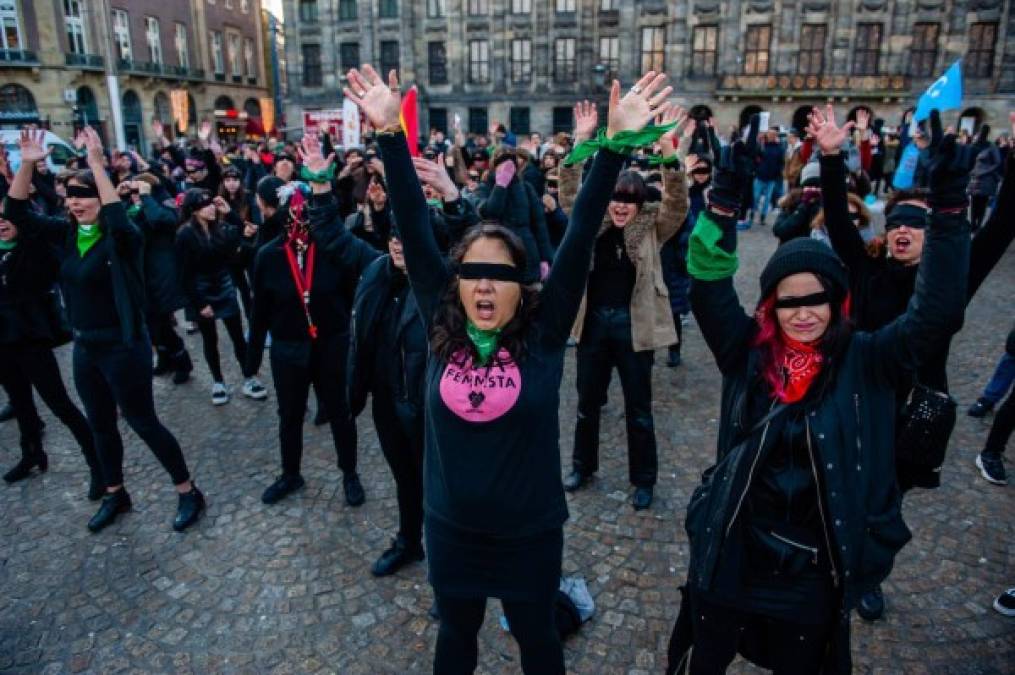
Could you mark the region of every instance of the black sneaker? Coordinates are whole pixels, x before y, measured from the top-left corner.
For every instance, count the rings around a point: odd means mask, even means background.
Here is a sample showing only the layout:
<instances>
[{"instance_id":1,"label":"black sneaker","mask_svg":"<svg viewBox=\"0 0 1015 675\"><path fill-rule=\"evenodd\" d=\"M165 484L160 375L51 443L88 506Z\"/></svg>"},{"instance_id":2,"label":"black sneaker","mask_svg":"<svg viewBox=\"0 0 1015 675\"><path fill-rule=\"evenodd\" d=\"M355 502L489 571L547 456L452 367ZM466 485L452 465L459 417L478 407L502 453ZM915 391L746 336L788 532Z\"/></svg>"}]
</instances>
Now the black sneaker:
<instances>
[{"instance_id":1,"label":"black sneaker","mask_svg":"<svg viewBox=\"0 0 1015 675\"><path fill-rule=\"evenodd\" d=\"M365 502L365 493L357 473L354 472L343 475L343 488L345 495L346 503L352 507L357 507L361 505Z\"/></svg>"},{"instance_id":2,"label":"black sneaker","mask_svg":"<svg viewBox=\"0 0 1015 675\"><path fill-rule=\"evenodd\" d=\"M651 506L653 499L653 488L649 486L643 486L641 487L637 487L632 497L632 505L635 511L646 510Z\"/></svg>"},{"instance_id":3,"label":"black sneaker","mask_svg":"<svg viewBox=\"0 0 1015 675\"><path fill-rule=\"evenodd\" d=\"M984 417L993 410L994 404L981 397L967 410L967 415L976 418L982 418Z\"/></svg>"},{"instance_id":4,"label":"black sneaker","mask_svg":"<svg viewBox=\"0 0 1015 675\"><path fill-rule=\"evenodd\" d=\"M675 350L671 348L668 352L667 367L678 367L682 361L681 357L681 353L679 349Z\"/></svg>"},{"instance_id":5,"label":"black sneaker","mask_svg":"<svg viewBox=\"0 0 1015 675\"><path fill-rule=\"evenodd\" d=\"M391 575L410 563L424 560L424 552L420 545L411 548L407 546L403 538L399 536L394 539L390 548L384 551L371 568L371 572L374 576L379 577Z\"/></svg>"},{"instance_id":6,"label":"black sneaker","mask_svg":"<svg viewBox=\"0 0 1015 675\"><path fill-rule=\"evenodd\" d=\"M994 609L1003 615L1009 617L1015 617L1015 588L1010 588L995 599L993 605Z\"/></svg>"},{"instance_id":7,"label":"black sneaker","mask_svg":"<svg viewBox=\"0 0 1015 675\"><path fill-rule=\"evenodd\" d=\"M270 486L265 491L262 496L262 502L265 504L274 504L296 491L304 487L305 482L301 475L289 475L283 474Z\"/></svg>"},{"instance_id":8,"label":"black sneaker","mask_svg":"<svg viewBox=\"0 0 1015 675\"><path fill-rule=\"evenodd\" d=\"M131 500L129 495L125 489L121 488L115 492L106 494L102 501L100 508L88 523L88 528L91 532L96 533L115 522L117 516L130 510L132 506Z\"/></svg>"},{"instance_id":9,"label":"black sneaker","mask_svg":"<svg viewBox=\"0 0 1015 675\"><path fill-rule=\"evenodd\" d=\"M566 492L573 492L579 490L589 482L591 478L591 474L586 474L574 469L563 481L563 486Z\"/></svg>"},{"instance_id":10,"label":"black sneaker","mask_svg":"<svg viewBox=\"0 0 1015 675\"><path fill-rule=\"evenodd\" d=\"M1000 454L986 451L978 455L975 462L985 480L996 485L1007 485L1008 481L1004 465L1003 458Z\"/></svg>"},{"instance_id":11,"label":"black sneaker","mask_svg":"<svg viewBox=\"0 0 1015 675\"><path fill-rule=\"evenodd\" d=\"M885 605L882 590L880 584L873 589L863 594L857 607L857 613L864 619L868 621L875 621L883 616Z\"/></svg>"},{"instance_id":12,"label":"black sneaker","mask_svg":"<svg viewBox=\"0 0 1015 675\"><path fill-rule=\"evenodd\" d=\"M173 523L173 529L177 532L182 532L197 522L201 514L205 509L206 503L203 495L196 486L192 485L190 492L179 494L179 501L177 514Z\"/></svg>"}]
</instances>

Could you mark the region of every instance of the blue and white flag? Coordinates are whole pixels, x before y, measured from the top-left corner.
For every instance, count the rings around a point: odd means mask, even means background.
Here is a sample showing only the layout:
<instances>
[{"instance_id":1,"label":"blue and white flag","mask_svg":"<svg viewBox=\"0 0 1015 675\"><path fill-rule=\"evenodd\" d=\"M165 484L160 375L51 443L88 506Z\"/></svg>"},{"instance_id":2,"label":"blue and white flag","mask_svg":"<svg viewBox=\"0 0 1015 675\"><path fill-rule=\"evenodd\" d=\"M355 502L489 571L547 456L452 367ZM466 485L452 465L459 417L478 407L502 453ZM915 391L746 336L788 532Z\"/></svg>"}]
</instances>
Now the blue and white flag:
<instances>
[{"instance_id":1,"label":"blue and white flag","mask_svg":"<svg viewBox=\"0 0 1015 675\"><path fill-rule=\"evenodd\" d=\"M961 59L953 64L944 74L933 83L919 99L913 120L918 122L927 119L930 115L931 110L935 108L941 111L951 110L961 106L963 96Z\"/></svg>"},{"instance_id":2,"label":"blue and white flag","mask_svg":"<svg viewBox=\"0 0 1015 675\"><path fill-rule=\"evenodd\" d=\"M898 190L904 190L912 188L919 158L919 149L914 143L910 142L905 147L893 177L893 187Z\"/></svg>"}]
</instances>

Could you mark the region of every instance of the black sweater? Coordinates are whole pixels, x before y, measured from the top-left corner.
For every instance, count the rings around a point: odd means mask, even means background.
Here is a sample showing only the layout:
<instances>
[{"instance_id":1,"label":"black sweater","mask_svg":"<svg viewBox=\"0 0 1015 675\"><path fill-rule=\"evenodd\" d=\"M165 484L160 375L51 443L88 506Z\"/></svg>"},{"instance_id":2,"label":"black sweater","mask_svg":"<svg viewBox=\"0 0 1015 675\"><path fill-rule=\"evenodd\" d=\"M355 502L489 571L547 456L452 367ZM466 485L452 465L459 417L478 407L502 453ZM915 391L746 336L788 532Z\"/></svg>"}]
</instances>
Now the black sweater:
<instances>
[{"instance_id":1,"label":"black sweater","mask_svg":"<svg viewBox=\"0 0 1015 675\"><path fill-rule=\"evenodd\" d=\"M221 300L233 287L229 271L231 264L241 245L243 222L234 211L229 211L217 225L216 231L207 236L193 220L189 221L180 228L176 236L176 252L179 261L181 283L188 302L193 309L198 311Z\"/></svg>"},{"instance_id":2,"label":"black sweater","mask_svg":"<svg viewBox=\"0 0 1015 675\"><path fill-rule=\"evenodd\" d=\"M527 334L528 355L518 363L511 361L504 350L489 368L472 368L468 358L448 362L430 353L426 370L424 487L426 516L460 532L478 532L517 537L559 528L568 516L561 480L558 407L566 342L583 295L595 241L624 158L609 151L600 151L575 204L571 222L550 275L540 293L539 311ZM428 330L432 328L435 313L453 276L437 245L427 215L427 207L402 133L379 138L390 192L400 197L392 203L399 226L410 282Z\"/></svg>"},{"instance_id":3,"label":"black sweater","mask_svg":"<svg viewBox=\"0 0 1015 675\"><path fill-rule=\"evenodd\" d=\"M60 301L54 289L59 276L59 261L52 248L42 237L22 235L14 248L9 251L0 251L0 344L52 345L58 341Z\"/></svg>"},{"instance_id":4,"label":"black sweater","mask_svg":"<svg viewBox=\"0 0 1015 675\"><path fill-rule=\"evenodd\" d=\"M175 211L159 203L150 195L141 196L141 210L134 219L145 236L144 263L148 310L153 313L164 314L175 311L185 305L180 282L179 265L175 246L177 225L177 215Z\"/></svg>"}]
</instances>

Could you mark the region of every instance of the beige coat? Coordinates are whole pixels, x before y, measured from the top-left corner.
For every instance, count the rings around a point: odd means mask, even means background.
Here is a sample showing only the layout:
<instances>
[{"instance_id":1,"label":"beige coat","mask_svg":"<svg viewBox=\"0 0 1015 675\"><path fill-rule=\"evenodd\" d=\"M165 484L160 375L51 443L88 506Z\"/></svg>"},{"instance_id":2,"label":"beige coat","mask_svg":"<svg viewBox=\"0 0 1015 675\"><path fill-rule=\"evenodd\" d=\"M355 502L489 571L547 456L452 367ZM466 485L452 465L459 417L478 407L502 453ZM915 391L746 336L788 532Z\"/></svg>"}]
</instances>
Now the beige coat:
<instances>
[{"instance_id":1,"label":"beige coat","mask_svg":"<svg viewBox=\"0 0 1015 675\"><path fill-rule=\"evenodd\" d=\"M661 202L645 203L637 215L624 229L625 247L636 269L636 278L630 306L632 325L632 343L635 351L653 350L675 344L677 338L663 274L660 252L662 245L676 234L685 221L688 210L688 192L686 178L682 168L662 167L663 183L663 197ZM566 213L570 213L580 186L582 171L581 165L560 168L560 205ZM571 334L580 342L586 310L586 298L583 297ZM613 225L607 213L600 230L600 235Z\"/></svg>"}]
</instances>

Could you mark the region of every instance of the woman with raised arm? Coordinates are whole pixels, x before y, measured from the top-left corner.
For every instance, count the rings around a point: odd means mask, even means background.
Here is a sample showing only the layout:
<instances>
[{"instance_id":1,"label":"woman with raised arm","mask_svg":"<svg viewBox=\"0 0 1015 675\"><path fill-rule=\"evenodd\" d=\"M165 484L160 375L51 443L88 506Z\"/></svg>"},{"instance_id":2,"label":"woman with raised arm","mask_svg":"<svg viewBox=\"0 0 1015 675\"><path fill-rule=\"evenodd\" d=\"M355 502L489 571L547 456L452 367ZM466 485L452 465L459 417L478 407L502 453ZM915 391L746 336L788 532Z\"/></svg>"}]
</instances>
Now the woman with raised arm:
<instances>
[{"instance_id":1,"label":"woman with raised arm","mask_svg":"<svg viewBox=\"0 0 1015 675\"><path fill-rule=\"evenodd\" d=\"M177 439L158 420L153 401L151 348L144 315L143 235L129 219L117 192L104 170L102 144L95 130L86 127L80 138L87 150L88 170L75 172L67 183L68 218L45 218L32 213L26 208L31 172L24 170L46 155L41 132L23 131L19 143L23 160L4 205L5 217L27 236L45 235L59 250L61 286L74 338L73 365L75 384L93 434L107 492L99 510L87 525L94 533L113 523L118 515L131 509L131 500L123 484L123 447L117 424L117 407L130 427L144 440L171 477L179 496L179 507L172 527L180 532L196 522L205 505L203 494L194 486Z\"/></svg>"},{"instance_id":2,"label":"woman with raised arm","mask_svg":"<svg viewBox=\"0 0 1015 675\"><path fill-rule=\"evenodd\" d=\"M699 217L689 245L690 298L695 317L723 377L717 464L707 470L689 505L685 524L691 551L688 575L690 635L675 628L670 651L670 673L682 663L692 675L723 673L738 650L776 673L850 672L849 615L863 593L884 579L910 534L900 512L900 493L894 474L895 393L899 383L961 327L966 293L969 229L965 216L950 209L954 194L963 194L968 175L959 166L954 136L936 140L930 151L931 180L941 189L933 194L926 245L913 299L901 318L873 332L853 331L849 315L849 277L843 263L828 246L811 239L794 239L776 250L761 273L761 301L750 315L741 308L732 282L737 262L735 217L746 178L742 163L743 143L723 150L706 211ZM841 141L822 146L822 153L840 153Z\"/></svg>"},{"instance_id":3,"label":"woman with raised arm","mask_svg":"<svg viewBox=\"0 0 1015 675\"><path fill-rule=\"evenodd\" d=\"M424 525L430 576L441 618L434 665L435 673L472 673L477 666L477 639L488 597L500 598L521 653L521 669L526 673L564 673L563 652L553 623L553 598L559 583L563 542L562 526L568 515L562 486L558 434L559 391L567 339L583 294L597 234L628 148L622 147L624 132L636 132L669 107L660 88L666 76L649 72L622 99L617 81L611 89L608 128L599 141L601 148L572 212L571 222L542 291L523 283L526 270L525 246L505 227L483 224L469 230L452 253L450 266L442 256L429 223L426 203L399 123L400 93L394 70L386 82L368 65L361 71L351 70L345 95L357 103L377 130L396 218L400 230L408 276L432 345L425 374Z\"/></svg>"}]
</instances>

